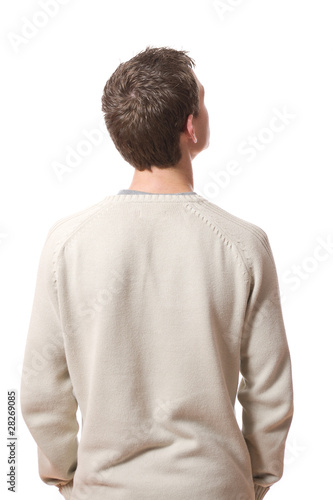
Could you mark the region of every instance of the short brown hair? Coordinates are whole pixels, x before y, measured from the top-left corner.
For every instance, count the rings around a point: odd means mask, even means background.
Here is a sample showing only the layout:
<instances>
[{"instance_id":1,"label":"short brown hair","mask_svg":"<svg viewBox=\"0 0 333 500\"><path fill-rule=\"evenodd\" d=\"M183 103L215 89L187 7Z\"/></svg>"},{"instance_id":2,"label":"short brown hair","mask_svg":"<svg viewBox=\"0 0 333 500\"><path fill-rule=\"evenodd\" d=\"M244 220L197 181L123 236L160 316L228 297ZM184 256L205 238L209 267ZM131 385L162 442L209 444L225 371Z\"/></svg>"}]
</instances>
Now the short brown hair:
<instances>
[{"instance_id":1,"label":"short brown hair","mask_svg":"<svg viewBox=\"0 0 333 500\"><path fill-rule=\"evenodd\" d=\"M102 108L107 129L117 149L125 160L139 170L150 170L153 165L161 168L175 165L181 158L181 152L179 144L180 133L184 131L188 115L192 114L196 118L199 113L199 90L197 82L192 71L195 64L194 60L187 55L188 51L174 49L167 47L152 47L148 47L126 62L120 64L105 85L102 100Z\"/></svg>"}]
</instances>

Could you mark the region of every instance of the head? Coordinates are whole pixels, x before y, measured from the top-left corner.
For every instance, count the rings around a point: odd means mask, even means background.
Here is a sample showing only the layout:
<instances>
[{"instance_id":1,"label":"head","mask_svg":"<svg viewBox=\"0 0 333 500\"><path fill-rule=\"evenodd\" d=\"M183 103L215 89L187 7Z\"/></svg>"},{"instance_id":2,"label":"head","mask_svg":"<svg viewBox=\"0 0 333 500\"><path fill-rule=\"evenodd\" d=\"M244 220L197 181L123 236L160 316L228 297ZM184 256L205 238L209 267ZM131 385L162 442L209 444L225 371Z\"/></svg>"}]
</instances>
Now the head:
<instances>
[{"instance_id":1,"label":"head","mask_svg":"<svg viewBox=\"0 0 333 500\"><path fill-rule=\"evenodd\" d=\"M163 168L174 166L180 161L184 144L188 147L192 158L209 145L209 134L208 113L203 100L204 90L193 70L195 63L185 51L164 47L156 48L148 47L128 61L120 64L105 85L102 101L102 110L104 114L106 126L117 149L126 161L140 171L151 170L152 166Z\"/></svg>"}]
</instances>

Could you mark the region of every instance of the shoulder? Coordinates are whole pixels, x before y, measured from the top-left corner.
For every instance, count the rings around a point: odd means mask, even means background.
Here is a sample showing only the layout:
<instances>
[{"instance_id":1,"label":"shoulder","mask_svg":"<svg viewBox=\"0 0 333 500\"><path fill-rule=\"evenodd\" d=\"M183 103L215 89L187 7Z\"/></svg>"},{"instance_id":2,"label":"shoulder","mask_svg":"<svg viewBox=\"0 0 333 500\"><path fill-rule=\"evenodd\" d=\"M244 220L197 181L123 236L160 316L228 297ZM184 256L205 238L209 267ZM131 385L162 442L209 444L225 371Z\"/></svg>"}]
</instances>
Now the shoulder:
<instances>
[{"instance_id":1,"label":"shoulder","mask_svg":"<svg viewBox=\"0 0 333 500\"><path fill-rule=\"evenodd\" d=\"M264 279L272 284L277 282L277 272L273 255L268 236L264 229L257 225L242 218L236 216L216 205L210 202L201 204L208 208L206 209L207 217L211 217L215 224L237 250L239 256L242 260L247 270L252 285L256 282L260 282Z\"/></svg>"},{"instance_id":2,"label":"shoulder","mask_svg":"<svg viewBox=\"0 0 333 500\"><path fill-rule=\"evenodd\" d=\"M54 276L56 275L57 264L59 260L59 257L66 245L70 240L73 235L96 215L104 208L107 198L86 208L72 213L55 221L49 228L45 238L40 257L39 266L41 272L49 272L52 268Z\"/></svg>"},{"instance_id":3,"label":"shoulder","mask_svg":"<svg viewBox=\"0 0 333 500\"><path fill-rule=\"evenodd\" d=\"M69 238L80 228L86 224L91 218L104 208L106 202L106 198L103 200L88 207L72 213L55 221L50 227L47 233L45 243L49 246L54 246L55 244L58 246L64 245Z\"/></svg>"},{"instance_id":4,"label":"shoulder","mask_svg":"<svg viewBox=\"0 0 333 500\"><path fill-rule=\"evenodd\" d=\"M245 264L248 269L252 267L253 261L260 260L264 258L272 258L272 254L268 236L265 230L252 222L236 216L210 201L206 200L201 206L204 213L230 241L235 246L241 254Z\"/></svg>"}]
</instances>

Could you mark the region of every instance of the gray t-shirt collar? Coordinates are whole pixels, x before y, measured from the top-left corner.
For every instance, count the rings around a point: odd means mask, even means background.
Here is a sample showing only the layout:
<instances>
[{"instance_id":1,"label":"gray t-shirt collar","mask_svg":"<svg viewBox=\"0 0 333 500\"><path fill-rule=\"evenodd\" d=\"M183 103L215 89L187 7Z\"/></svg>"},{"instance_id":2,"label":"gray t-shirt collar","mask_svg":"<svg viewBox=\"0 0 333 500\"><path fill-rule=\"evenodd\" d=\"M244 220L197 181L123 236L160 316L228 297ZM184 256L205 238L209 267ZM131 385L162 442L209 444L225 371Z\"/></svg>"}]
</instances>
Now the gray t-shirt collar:
<instances>
[{"instance_id":1,"label":"gray t-shirt collar","mask_svg":"<svg viewBox=\"0 0 333 500\"><path fill-rule=\"evenodd\" d=\"M116 194L162 194L181 195L188 194L194 195L192 194L198 194L194 192L190 192L172 193L151 193L140 191L133 190L127 189L122 189Z\"/></svg>"}]
</instances>

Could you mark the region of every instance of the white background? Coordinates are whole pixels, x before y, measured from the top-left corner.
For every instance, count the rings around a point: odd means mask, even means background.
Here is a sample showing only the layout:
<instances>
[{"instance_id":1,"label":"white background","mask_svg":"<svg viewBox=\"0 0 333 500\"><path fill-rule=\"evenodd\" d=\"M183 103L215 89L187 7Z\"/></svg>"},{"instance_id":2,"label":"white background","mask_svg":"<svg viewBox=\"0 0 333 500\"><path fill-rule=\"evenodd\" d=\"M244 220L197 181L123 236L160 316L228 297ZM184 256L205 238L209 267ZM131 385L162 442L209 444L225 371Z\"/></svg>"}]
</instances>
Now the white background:
<instances>
[{"instance_id":1,"label":"white background","mask_svg":"<svg viewBox=\"0 0 333 500\"><path fill-rule=\"evenodd\" d=\"M52 1L19 0L1 4L1 128L0 247L1 269L1 356L0 493L2 498L15 498L6 490L7 456L7 417L6 410L7 390L19 390L22 361L34 290L38 261L48 229L60 218L85 208L130 185L134 169L122 159L102 125L101 97L105 82L118 65L149 45L186 49L196 62L196 73L206 89L206 103L210 116L211 139L209 148L194 159L194 191L230 212L261 227L268 233L278 272L286 327L292 359L295 399L295 412L287 443L283 478L266 495L270 500L325 499L331 496L329 479L332 468L331 398L330 367L331 363L333 239L332 216L332 119L333 115L332 28L332 5L330 1L266 0L221 1L219 7L211 0L170 0L166 1L128 0L122 2L75 0ZM38 476L36 446L25 425L18 408L18 468L17 499L61 499L57 488L45 485ZM66 156L71 149L82 151L76 166L57 176L55 165L66 165ZM279 132L266 130L277 110L289 116ZM79 149L86 134L100 127L99 142ZM239 148L255 137L259 145L251 157ZM236 170L230 173L230 161L238 161ZM45 4L53 5L53 14L46 14Z\"/></svg>"}]
</instances>

